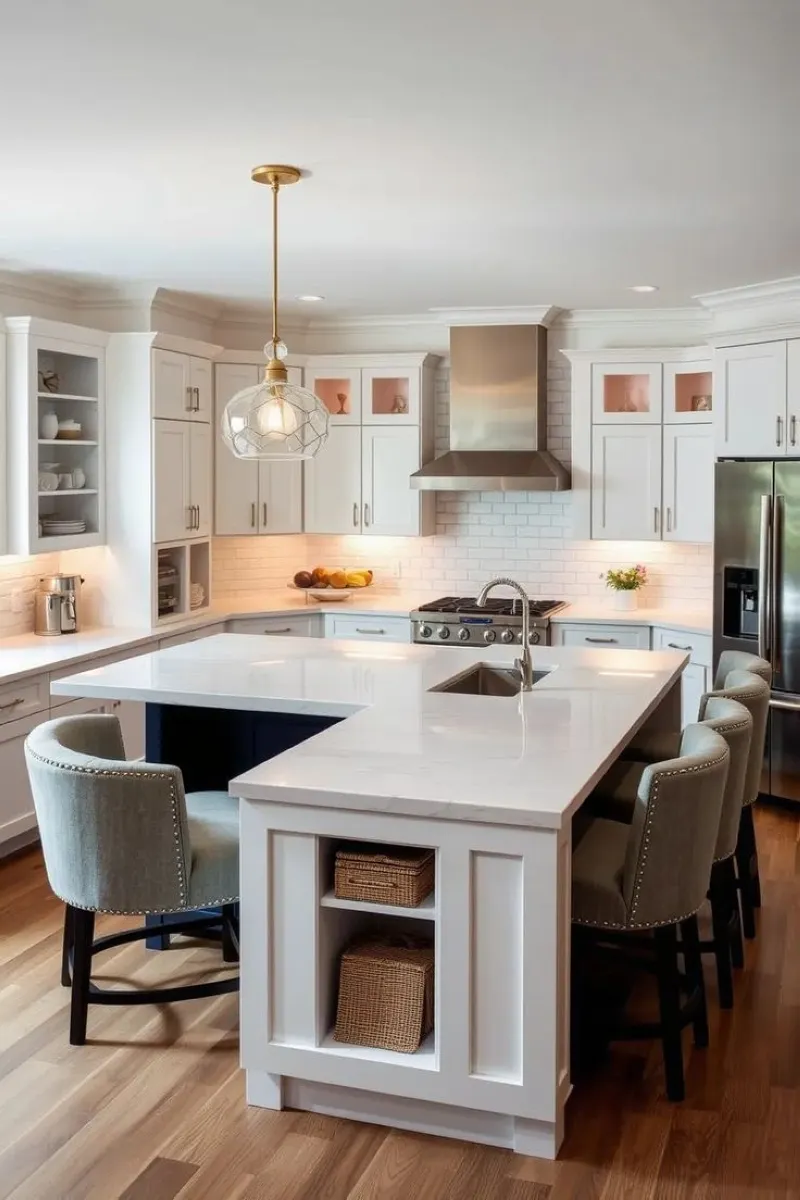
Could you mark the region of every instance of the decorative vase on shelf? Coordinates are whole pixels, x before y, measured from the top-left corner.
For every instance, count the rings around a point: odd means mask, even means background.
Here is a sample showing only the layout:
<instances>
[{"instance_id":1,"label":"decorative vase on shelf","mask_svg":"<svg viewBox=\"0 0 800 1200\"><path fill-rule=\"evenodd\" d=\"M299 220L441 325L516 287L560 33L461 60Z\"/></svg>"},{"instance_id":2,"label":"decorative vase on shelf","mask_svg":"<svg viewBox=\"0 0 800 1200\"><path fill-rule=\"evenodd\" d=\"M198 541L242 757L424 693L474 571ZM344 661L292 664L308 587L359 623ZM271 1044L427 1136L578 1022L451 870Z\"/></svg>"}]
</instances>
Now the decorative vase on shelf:
<instances>
[{"instance_id":1,"label":"decorative vase on shelf","mask_svg":"<svg viewBox=\"0 0 800 1200\"><path fill-rule=\"evenodd\" d=\"M638 606L638 590L619 590L612 593L612 606L615 610L628 612L636 610Z\"/></svg>"},{"instance_id":2,"label":"decorative vase on shelf","mask_svg":"<svg viewBox=\"0 0 800 1200\"><path fill-rule=\"evenodd\" d=\"M40 437L44 440L53 440L57 438L59 426L58 417L54 411L41 415L39 431Z\"/></svg>"}]
</instances>

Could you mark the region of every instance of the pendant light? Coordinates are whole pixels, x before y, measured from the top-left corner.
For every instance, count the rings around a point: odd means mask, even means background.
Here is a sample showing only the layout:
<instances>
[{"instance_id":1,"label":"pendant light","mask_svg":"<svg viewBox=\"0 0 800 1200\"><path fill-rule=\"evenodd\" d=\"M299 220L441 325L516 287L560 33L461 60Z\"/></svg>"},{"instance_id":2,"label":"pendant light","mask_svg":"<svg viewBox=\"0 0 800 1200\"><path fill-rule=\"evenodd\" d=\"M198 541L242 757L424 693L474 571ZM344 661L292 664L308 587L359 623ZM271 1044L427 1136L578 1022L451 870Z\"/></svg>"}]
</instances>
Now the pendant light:
<instances>
[{"instance_id":1,"label":"pendant light","mask_svg":"<svg viewBox=\"0 0 800 1200\"><path fill-rule=\"evenodd\" d=\"M314 457L323 447L328 437L329 411L311 390L290 383L283 360L289 352L278 334L278 194L281 187L296 183L302 177L299 168L283 165L265 165L253 168L252 181L270 186L272 194L273 268L272 338L263 348L267 359L263 382L237 392L226 405L222 418L222 435L229 449L238 459L295 461Z\"/></svg>"}]
</instances>

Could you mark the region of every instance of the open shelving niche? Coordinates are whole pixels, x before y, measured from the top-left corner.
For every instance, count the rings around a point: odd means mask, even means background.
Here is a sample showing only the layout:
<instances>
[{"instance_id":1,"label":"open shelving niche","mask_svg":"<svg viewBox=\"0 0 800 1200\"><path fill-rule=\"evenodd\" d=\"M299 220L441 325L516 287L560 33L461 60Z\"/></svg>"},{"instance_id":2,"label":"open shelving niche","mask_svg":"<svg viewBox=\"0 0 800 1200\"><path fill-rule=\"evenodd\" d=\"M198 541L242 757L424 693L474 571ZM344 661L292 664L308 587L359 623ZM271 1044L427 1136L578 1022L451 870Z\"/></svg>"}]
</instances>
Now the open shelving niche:
<instances>
[{"instance_id":1,"label":"open shelving niche","mask_svg":"<svg viewBox=\"0 0 800 1200\"><path fill-rule=\"evenodd\" d=\"M203 613L208 610L210 603L211 577L211 550L209 541L191 542L180 542L155 545L152 552L155 558L154 575L153 619L156 624ZM203 604L196 607L191 607L191 590L194 583L199 583L203 588L205 595Z\"/></svg>"},{"instance_id":2,"label":"open shelving niche","mask_svg":"<svg viewBox=\"0 0 800 1200\"><path fill-rule=\"evenodd\" d=\"M412 908L383 904L378 902L342 900L336 897L334 891L335 850L348 845L348 839L321 836L317 840L319 877L318 977L320 990L319 1003L322 1036L318 1040L317 1051L345 1058L356 1058L364 1061L397 1064L414 1069L438 1070L438 1058L435 1026L416 1052L410 1054L379 1048L337 1042L334 1037L338 991L340 953L358 936L386 931L388 919L392 931L418 937L428 935L436 947L438 851L434 890L420 906ZM434 990L438 986L434 966Z\"/></svg>"},{"instance_id":3,"label":"open shelving niche","mask_svg":"<svg viewBox=\"0 0 800 1200\"><path fill-rule=\"evenodd\" d=\"M60 421L73 420L80 424L82 436L74 439L37 437L37 477L46 464L55 473L64 474L80 468L86 477L83 488L42 489L38 487L38 476L35 487L39 545L43 549L92 544L103 539L103 507L102 450L103 428L101 398L102 373L100 359L94 354L52 349L40 345L36 352L36 394L35 417L37 434L41 429L42 418L52 411ZM85 533L76 534L48 534L42 527L43 520L55 517L65 520L83 520L86 525ZM42 386L43 376L58 376L58 391L52 392Z\"/></svg>"}]
</instances>

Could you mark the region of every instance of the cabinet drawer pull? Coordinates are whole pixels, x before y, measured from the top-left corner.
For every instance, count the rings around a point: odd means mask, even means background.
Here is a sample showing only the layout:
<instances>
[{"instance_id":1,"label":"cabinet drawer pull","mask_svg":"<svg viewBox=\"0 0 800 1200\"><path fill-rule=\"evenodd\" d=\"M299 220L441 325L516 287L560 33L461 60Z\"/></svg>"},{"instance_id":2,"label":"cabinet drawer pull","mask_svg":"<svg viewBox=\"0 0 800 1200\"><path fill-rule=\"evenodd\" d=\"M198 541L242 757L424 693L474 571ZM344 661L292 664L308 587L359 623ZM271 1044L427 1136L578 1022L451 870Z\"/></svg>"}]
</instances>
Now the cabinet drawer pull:
<instances>
[{"instance_id":1,"label":"cabinet drawer pull","mask_svg":"<svg viewBox=\"0 0 800 1200\"><path fill-rule=\"evenodd\" d=\"M776 417L776 446L780 448L783 438L783 420L781 416Z\"/></svg>"},{"instance_id":2,"label":"cabinet drawer pull","mask_svg":"<svg viewBox=\"0 0 800 1200\"><path fill-rule=\"evenodd\" d=\"M589 643L602 644L617 644L617 638L610 638L592 637L586 636L584 640Z\"/></svg>"},{"instance_id":3,"label":"cabinet drawer pull","mask_svg":"<svg viewBox=\"0 0 800 1200\"><path fill-rule=\"evenodd\" d=\"M266 635L273 635L292 634L292 627L286 627L279 629L264 629L263 632Z\"/></svg>"},{"instance_id":4,"label":"cabinet drawer pull","mask_svg":"<svg viewBox=\"0 0 800 1200\"><path fill-rule=\"evenodd\" d=\"M386 635L386 629L372 629L360 628L356 627L356 633L364 635Z\"/></svg>"},{"instance_id":5,"label":"cabinet drawer pull","mask_svg":"<svg viewBox=\"0 0 800 1200\"><path fill-rule=\"evenodd\" d=\"M690 645L682 645L671 642L667 643L668 648L672 648L678 650L687 652L691 652L694 648Z\"/></svg>"},{"instance_id":6,"label":"cabinet drawer pull","mask_svg":"<svg viewBox=\"0 0 800 1200\"><path fill-rule=\"evenodd\" d=\"M256 503L252 501L251 506L251 517L250 522L251 528L256 528Z\"/></svg>"},{"instance_id":7,"label":"cabinet drawer pull","mask_svg":"<svg viewBox=\"0 0 800 1200\"><path fill-rule=\"evenodd\" d=\"M262 507L263 526L266 528L268 524L268 507L267 502L263 502Z\"/></svg>"},{"instance_id":8,"label":"cabinet drawer pull","mask_svg":"<svg viewBox=\"0 0 800 1200\"><path fill-rule=\"evenodd\" d=\"M19 706L24 703L24 697L22 698L16 698L13 700L4 704L0 704L0 711L8 710Z\"/></svg>"},{"instance_id":9,"label":"cabinet drawer pull","mask_svg":"<svg viewBox=\"0 0 800 1200\"><path fill-rule=\"evenodd\" d=\"M353 507L353 524L356 529L359 524L359 506L357 502L354 502Z\"/></svg>"}]
</instances>

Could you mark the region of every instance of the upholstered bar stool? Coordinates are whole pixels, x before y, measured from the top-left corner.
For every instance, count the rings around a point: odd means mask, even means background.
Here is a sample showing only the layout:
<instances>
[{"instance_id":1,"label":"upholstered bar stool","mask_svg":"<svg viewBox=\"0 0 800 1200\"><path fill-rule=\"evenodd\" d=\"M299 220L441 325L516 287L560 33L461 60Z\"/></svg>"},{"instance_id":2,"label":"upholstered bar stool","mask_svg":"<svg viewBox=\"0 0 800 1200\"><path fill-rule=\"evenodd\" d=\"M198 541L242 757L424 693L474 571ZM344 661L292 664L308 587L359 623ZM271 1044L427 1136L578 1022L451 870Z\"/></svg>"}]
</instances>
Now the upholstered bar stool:
<instances>
[{"instance_id":1,"label":"upholstered bar stool","mask_svg":"<svg viewBox=\"0 0 800 1200\"><path fill-rule=\"evenodd\" d=\"M165 1003L238 991L239 977L178 987L126 990L102 990L91 983L92 958L97 952L147 937L151 931L142 927L94 940L95 913L129 914L186 913L188 918L170 925L170 932L221 936L225 961L238 959L238 930L234 913L239 897L239 838L237 801L221 791L185 795L181 771L176 767L126 761L119 723L115 716L87 714L53 720L36 728L27 738L25 751L48 878L54 893L66 903L62 983L71 987L70 1043L78 1045L85 1043L89 1004ZM196 911L221 907L222 917Z\"/></svg>"},{"instance_id":2,"label":"upholstered bar stool","mask_svg":"<svg viewBox=\"0 0 800 1200\"><path fill-rule=\"evenodd\" d=\"M572 921L579 930L589 931L595 940L639 944L646 933L646 946L652 948L659 995L659 1022L617 1025L611 1035L618 1039L661 1037L668 1098L683 1100L684 1084L681 1032L688 1023L694 1026L695 1045L706 1045L709 1036L696 914L705 900L718 835L730 755L726 742L714 729L693 724L685 729L677 759L644 767L630 825L601 817L591 820L572 856ZM681 929L686 973L679 972L677 931ZM681 1002L681 991L688 993L687 1002Z\"/></svg>"},{"instance_id":3,"label":"upholstered bar stool","mask_svg":"<svg viewBox=\"0 0 800 1200\"><path fill-rule=\"evenodd\" d=\"M733 671L745 671L758 676L764 680L770 687L772 683L772 667L767 660L759 656L739 651L723 651L720 656L714 678L713 689L717 691L725 687L728 675Z\"/></svg>"},{"instance_id":4,"label":"upholstered bar stool","mask_svg":"<svg viewBox=\"0 0 800 1200\"><path fill-rule=\"evenodd\" d=\"M708 890L712 916L713 938L701 947L712 951L715 957L720 1008L733 1007L733 987L732 966L744 966L741 924L734 857L736 850L753 726L752 717L747 708L733 700L705 694L700 703L701 723L715 730L726 740L730 753L730 762ZM590 800L591 808L597 815L629 824L632 820L646 767L644 763L620 760L599 783Z\"/></svg>"},{"instance_id":5,"label":"upholstered bar stool","mask_svg":"<svg viewBox=\"0 0 800 1200\"><path fill-rule=\"evenodd\" d=\"M770 700L770 686L761 671L735 669L727 673L722 689L717 689L710 695L735 700L748 709L752 717L753 727L736 848L737 876L741 899L743 932L746 938L751 939L756 935L755 909L761 906L761 898L757 846L753 814L753 806L759 795ZM757 664L763 664L764 660L746 655Z\"/></svg>"}]
</instances>

